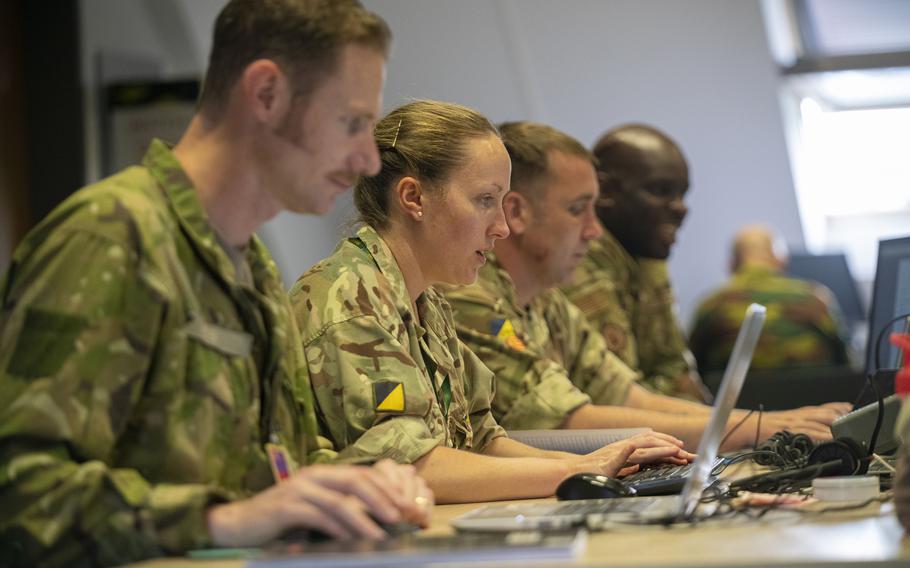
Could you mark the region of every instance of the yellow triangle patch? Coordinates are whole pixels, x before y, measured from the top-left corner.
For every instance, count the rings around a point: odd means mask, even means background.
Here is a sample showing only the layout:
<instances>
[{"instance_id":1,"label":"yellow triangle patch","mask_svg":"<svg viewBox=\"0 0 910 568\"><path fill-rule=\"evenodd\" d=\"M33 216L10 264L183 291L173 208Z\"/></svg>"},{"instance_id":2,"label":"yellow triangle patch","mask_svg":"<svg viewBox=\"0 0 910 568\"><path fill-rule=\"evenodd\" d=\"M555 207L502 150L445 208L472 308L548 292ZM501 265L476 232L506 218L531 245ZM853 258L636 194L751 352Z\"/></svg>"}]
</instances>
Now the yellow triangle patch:
<instances>
[{"instance_id":1,"label":"yellow triangle patch","mask_svg":"<svg viewBox=\"0 0 910 568\"><path fill-rule=\"evenodd\" d=\"M498 338L505 340L511 337L515 336L514 328L510 320L505 320L505 321L497 334Z\"/></svg>"},{"instance_id":2,"label":"yellow triangle patch","mask_svg":"<svg viewBox=\"0 0 910 568\"><path fill-rule=\"evenodd\" d=\"M405 402L403 384L397 384L385 398L378 403L375 410L390 412L403 412Z\"/></svg>"}]
</instances>

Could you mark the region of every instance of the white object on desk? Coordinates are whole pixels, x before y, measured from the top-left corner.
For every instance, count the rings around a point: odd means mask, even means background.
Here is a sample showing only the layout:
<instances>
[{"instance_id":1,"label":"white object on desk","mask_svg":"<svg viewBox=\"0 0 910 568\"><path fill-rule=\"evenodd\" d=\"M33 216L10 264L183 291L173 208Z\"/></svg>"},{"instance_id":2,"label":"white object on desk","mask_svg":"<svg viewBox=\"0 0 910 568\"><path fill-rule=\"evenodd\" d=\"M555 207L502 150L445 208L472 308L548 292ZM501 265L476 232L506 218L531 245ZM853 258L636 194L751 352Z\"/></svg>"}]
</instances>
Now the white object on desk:
<instances>
[{"instance_id":1,"label":"white object on desk","mask_svg":"<svg viewBox=\"0 0 910 568\"><path fill-rule=\"evenodd\" d=\"M816 478L812 484L815 497L822 501L865 501L879 497L879 476L843 476L841 477L830 477Z\"/></svg>"}]
</instances>

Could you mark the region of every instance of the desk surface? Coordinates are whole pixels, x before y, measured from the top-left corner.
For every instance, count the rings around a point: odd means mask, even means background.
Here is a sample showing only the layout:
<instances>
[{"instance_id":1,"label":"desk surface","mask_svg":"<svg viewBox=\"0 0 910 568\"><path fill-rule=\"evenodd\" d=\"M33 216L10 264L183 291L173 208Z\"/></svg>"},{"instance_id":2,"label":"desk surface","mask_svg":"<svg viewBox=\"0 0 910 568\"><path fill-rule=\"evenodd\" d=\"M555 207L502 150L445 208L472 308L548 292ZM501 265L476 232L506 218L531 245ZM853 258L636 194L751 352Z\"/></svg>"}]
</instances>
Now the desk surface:
<instances>
[{"instance_id":1,"label":"desk surface","mask_svg":"<svg viewBox=\"0 0 910 568\"><path fill-rule=\"evenodd\" d=\"M590 534L586 551L578 564L586 566L686 567L705 566L799 566L804 568L837 564L844 566L874 563L878 566L910 566L910 538L906 538L895 517L891 502L882 505L874 504L860 510L810 514L794 513L763 520L737 519L702 523L698 526L678 526L670 528L629 526ZM137 564L145 568L240 568L245 564L241 560L207 561L179 559L160 559ZM450 534L454 530L448 525L451 519L479 506L475 504L437 506L431 526L425 534Z\"/></svg>"}]
</instances>

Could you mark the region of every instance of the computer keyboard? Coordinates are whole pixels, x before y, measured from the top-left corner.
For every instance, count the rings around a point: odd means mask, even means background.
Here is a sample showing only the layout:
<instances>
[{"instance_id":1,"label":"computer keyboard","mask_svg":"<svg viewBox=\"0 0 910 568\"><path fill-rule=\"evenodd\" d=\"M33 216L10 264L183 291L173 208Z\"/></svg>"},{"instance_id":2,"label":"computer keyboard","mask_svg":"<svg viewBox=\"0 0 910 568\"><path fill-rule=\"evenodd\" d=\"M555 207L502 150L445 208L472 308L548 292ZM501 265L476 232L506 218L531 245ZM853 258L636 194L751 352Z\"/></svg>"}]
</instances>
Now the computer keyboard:
<instances>
[{"instance_id":1,"label":"computer keyboard","mask_svg":"<svg viewBox=\"0 0 910 568\"><path fill-rule=\"evenodd\" d=\"M692 468L692 463L682 465L663 464L652 467L645 467L636 472L622 478L623 483L632 487L636 490L637 495L643 496L658 495L667 495L680 493ZM724 462L723 458L717 457L712 466L712 471Z\"/></svg>"}]
</instances>

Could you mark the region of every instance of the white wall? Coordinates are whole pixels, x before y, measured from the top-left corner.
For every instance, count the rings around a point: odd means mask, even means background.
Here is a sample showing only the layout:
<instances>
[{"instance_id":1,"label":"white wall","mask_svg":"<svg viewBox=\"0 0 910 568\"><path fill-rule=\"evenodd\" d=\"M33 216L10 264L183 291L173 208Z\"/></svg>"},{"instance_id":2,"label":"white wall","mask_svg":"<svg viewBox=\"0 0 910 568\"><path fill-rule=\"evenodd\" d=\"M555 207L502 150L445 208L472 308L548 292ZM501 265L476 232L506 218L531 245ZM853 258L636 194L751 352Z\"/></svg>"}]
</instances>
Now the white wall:
<instances>
[{"instance_id":1,"label":"white wall","mask_svg":"<svg viewBox=\"0 0 910 568\"><path fill-rule=\"evenodd\" d=\"M104 53L110 70L125 77L140 76L152 66L160 79L201 77L208 58L214 21L226 0L80 0L82 28L82 74L86 89L87 140L86 155L89 182L99 177L100 137L97 126L97 57ZM286 282L289 286L299 274L331 251L339 234L335 219L282 214L259 231L259 235L267 242L282 270Z\"/></svg>"},{"instance_id":2,"label":"white wall","mask_svg":"<svg viewBox=\"0 0 910 568\"><path fill-rule=\"evenodd\" d=\"M725 278L727 243L740 224L759 220L776 225L792 245L801 246L802 237L776 98L777 80L765 37L758 0L732 2L725 0L483 0L365 0L366 5L386 18L396 35L386 91L386 108L393 108L408 98L438 98L474 106L495 121L527 118L547 122L590 144L606 129L626 121L644 121L664 129L681 143L690 161L692 181L689 203L691 212L670 263L684 318L687 322L697 297ZM269 224L267 237L288 281L331 250L351 212L349 196L325 219L284 215ZM222 0L169 0L186 19L182 26L192 38L180 44L197 52L193 58L203 66L209 48L211 27ZM141 42L159 43L153 50L166 60L175 56L164 47L175 42L158 13L156 38L147 38L147 31L125 34ZM125 0L82 0L83 8L95 13ZM139 17L110 23L121 29L106 36L121 35L125 26L140 28L146 25Z\"/></svg>"},{"instance_id":3,"label":"white wall","mask_svg":"<svg viewBox=\"0 0 910 568\"><path fill-rule=\"evenodd\" d=\"M792 245L801 247L802 236L777 101L777 82L757 1L689 0L684 2L655 0L516 0L448 2L444 0L367 0L367 5L387 19L396 35L386 92L387 107L401 103L404 97L442 98L474 106L496 121L527 118L547 122L590 144L606 129L627 121L645 121L665 130L681 144L691 165L690 213L671 260L671 269L685 322L700 296L725 278L728 242L739 225L759 220L776 225Z\"/></svg>"}]
</instances>

